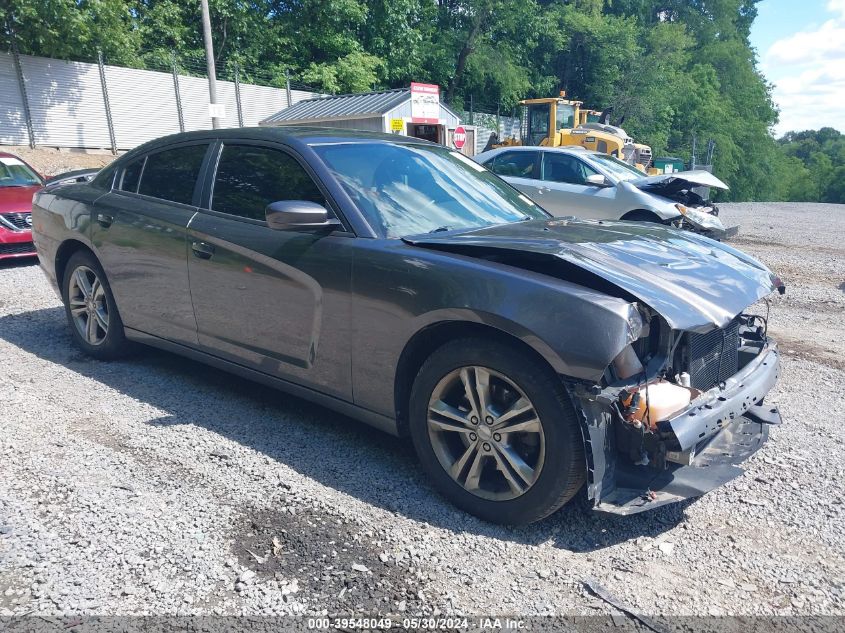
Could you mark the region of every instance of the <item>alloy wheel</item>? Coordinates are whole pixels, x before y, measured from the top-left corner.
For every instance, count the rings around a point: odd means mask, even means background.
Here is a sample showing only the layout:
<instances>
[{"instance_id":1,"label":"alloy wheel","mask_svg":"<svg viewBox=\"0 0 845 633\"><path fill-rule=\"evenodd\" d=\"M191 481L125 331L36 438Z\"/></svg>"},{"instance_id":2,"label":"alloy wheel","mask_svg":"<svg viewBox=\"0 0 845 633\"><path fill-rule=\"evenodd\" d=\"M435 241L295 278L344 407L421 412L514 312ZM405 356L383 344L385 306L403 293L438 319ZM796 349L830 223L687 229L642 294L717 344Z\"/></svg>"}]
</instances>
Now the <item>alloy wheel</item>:
<instances>
[{"instance_id":1,"label":"alloy wheel","mask_svg":"<svg viewBox=\"0 0 845 633\"><path fill-rule=\"evenodd\" d=\"M427 418L429 439L439 462L453 480L470 493L489 500L504 501L520 497L535 483L541 472L545 457L545 440L542 423L531 401L513 381L501 373L481 366L468 366L453 370L440 380L430 396Z\"/></svg>"},{"instance_id":2,"label":"alloy wheel","mask_svg":"<svg viewBox=\"0 0 845 633\"><path fill-rule=\"evenodd\" d=\"M95 272L87 266L80 266L75 269L70 277L68 292L69 307L74 325L82 339L92 346L96 346L102 344L108 334L109 322L108 305L103 284Z\"/></svg>"}]
</instances>

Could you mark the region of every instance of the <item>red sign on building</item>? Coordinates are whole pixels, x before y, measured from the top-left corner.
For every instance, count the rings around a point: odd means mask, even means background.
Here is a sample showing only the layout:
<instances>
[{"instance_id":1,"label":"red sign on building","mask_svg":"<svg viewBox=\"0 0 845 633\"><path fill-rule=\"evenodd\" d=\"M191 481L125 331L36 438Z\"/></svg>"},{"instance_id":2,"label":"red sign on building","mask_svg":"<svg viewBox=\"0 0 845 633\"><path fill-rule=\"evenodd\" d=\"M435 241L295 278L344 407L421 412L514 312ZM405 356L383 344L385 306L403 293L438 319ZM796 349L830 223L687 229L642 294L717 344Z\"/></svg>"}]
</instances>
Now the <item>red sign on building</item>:
<instances>
[{"instance_id":1,"label":"red sign on building","mask_svg":"<svg viewBox=\"0 0 845 633\"><path fill-rule=\"evenodd\" d=\"M440 122L439 86L437 85L412 82L410 87L411 97L411 114L413 123L436 124Z\"/></svg>"}]
</instances>

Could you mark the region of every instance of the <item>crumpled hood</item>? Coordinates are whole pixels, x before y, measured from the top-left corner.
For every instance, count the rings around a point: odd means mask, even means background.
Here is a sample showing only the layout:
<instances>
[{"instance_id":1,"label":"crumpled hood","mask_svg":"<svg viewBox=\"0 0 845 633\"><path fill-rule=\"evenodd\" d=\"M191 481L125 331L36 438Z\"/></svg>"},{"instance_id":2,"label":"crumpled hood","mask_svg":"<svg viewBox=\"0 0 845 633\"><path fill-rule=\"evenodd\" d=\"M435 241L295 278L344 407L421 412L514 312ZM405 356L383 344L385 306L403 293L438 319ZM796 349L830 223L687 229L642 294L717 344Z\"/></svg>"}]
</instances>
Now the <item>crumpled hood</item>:
<instances>
[{"instance_id":1,"label":"crumpled hood","mask_svg":"<svg viewBox=\"0 0 845 633\"><path fill-rule=\"evenodd\" d=\"M521 252L558 258L602 278L635 297L662 315L674 329L704 332L725 325L745 308L782 285L779 279L761 263L729 246L689 232L649 223L630 223L562 218L553 220L538 220L491 226L475 230L445 232L405 238L406 242L417 246L435 248L470 256L491 251Z\"/></svg>"},{"instance_id":2,"label":"crumpled hood","mask_svg":"<svg viewBox=\"0 0 845 633\"><path fill-rule=\"evenodd\" d=\"M640 188L651 189L658 187L670 187L674 189L680 189L689 187L704 186L727 190L729 189L728 185L708 171L702 170L692 170L686 171L655 175L641 178L631 181L635 185Z\"/></svg>"}]
</instances>

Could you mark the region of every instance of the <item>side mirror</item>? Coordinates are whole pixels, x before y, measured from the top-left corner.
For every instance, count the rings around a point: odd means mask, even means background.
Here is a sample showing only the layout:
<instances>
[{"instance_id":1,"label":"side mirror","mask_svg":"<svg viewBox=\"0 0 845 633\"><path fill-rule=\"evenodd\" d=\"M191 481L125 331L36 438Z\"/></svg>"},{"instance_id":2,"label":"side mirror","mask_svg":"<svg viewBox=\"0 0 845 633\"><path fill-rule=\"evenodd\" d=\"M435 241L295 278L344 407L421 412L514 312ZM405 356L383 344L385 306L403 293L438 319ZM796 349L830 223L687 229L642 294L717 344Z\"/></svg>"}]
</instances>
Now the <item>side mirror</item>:
<instances>
[{"instance_id":1,"label":"side mirror","mask_svg":"<svg viewBox=\"0 0 845 633\"><path fill-rule=\"evenodd\" d=\"M326 208L314 202L302 200L275 201L265 208L265 217L269 228L276 230L289 230L335 228L341 224L337 220L329 217Z\"/></svg>"},{"instance_id":2,"label":"side mirror","mask_svg":"<svg viewBox=\"0 0 845 633\"><path fill-rule=\"evenodd\" d=\"M608 187L612 186L612 185L603 174L593 174L586 177L586 182L584 183L591 186L602 187Z\"/></svg>"}]
</instances>

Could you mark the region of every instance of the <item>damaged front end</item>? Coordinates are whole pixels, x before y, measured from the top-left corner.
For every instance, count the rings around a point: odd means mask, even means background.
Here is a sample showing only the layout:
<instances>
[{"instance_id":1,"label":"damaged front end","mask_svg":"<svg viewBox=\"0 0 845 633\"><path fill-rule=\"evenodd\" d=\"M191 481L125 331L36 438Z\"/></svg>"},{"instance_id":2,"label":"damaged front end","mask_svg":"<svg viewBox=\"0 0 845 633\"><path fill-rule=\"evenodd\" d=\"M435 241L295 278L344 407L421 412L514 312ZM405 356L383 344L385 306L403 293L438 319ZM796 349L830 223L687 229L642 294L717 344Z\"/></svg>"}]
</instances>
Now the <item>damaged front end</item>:
<instances>
[{"instance_id":1,"label":"damaged front end","mask_svg":"<svg viewBox=\"0 0 845 633\"><path fill-rule=\"evenodd\" d=\"M600 384L570 384L570 392L581 409L589 472L588 496L597 511L628 515L701 495L733 479L744 471L736 466L757 451L767 439L769 425L780 424L778 409L764 404L764 398L778 380L780 365L777 345L767 338L765 318L750 314L740 314L723 327L702 333L671 329L662 318L643 307L644 325L640 337L620 354L607 369Z\"/></svg>"},{"instance_id":2,"label":"damaged front end","mask_svg":"<svg viewBox=\"0 0 845 633\"><path fill-rule=\"evenodd\" d=\"M667 222L671 225L719 240L738 235L739 226L725 227L720 218L718 207L706 200L706 192L711 188L727 190L728 186L709 172L700 170L665 174L640 179L634 183L640 189L673 202L679 214Z\"/></svg>"},{"instance_id":3,"label":"damaged front end","mask_svg":"<svg viewBox=\"0 0 845 633\"><path fill-rule=\"evenodd\" d=\"M487 227L471 231L406 238L412 245L454 252L542 274L624 301L631 310L624 343L592 312L588 321L573 308L571 329L563 320L567 344L559 346L559 353L568 358L569 372L560 372L581 415L589 475L588 496L599 510L627 515L703 494L741 474L737 465L754 453L766 439L768 427L781 421L777 409L763 403L778 377L780 363L776 344L768 339L766 318L748 313L748 307L776 292L785 293L783 281L761 263L730 246L655 225L605 222L561 218ZM578 341L573 343L573 328L577 328Z\"/></svg>"}]
</instances>

